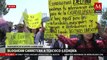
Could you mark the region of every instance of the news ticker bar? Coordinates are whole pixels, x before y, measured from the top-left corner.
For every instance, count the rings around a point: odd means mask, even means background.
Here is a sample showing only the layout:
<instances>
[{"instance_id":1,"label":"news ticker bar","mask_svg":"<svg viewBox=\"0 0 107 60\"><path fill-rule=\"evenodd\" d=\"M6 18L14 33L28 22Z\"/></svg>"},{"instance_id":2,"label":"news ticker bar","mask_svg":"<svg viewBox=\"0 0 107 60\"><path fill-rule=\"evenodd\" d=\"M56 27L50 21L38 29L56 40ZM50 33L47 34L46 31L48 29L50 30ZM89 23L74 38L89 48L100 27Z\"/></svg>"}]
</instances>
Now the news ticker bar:
<instances>
[{"instance_id":1,"label":"news ticker bar","mask_svg":"<svg viewBox=\"0 0 107 60\"><path fill-rule=\"evenodd\" d=\"M26 53L27 52L28 53L33 52L46 53L68 53L66 52L70 53L77 52L77 50L75 49L55 49L43 48L6 48L6 52L19 52Z\"/></svg>"},{"instance_id":2,"label":"news ticker bar","mask_svg":"<svg viewBox=\"0 0 107 60\"><path fill-rule=\"evenodd\" d=\"M62 48L64 49L59 48L55 49L56 48L6 48L6 50L5 48L6 52L34 52L47 53L55 52L58 53L56 52L60 53L58 52L63 53L78 53L76 52L81 53L107 53L107 48L97 49L85 49L87 48L81 49L68 49L64 48L66 49Z\"/></svg>"},{"instance_id":3,"label":"news ticker bar","mask_svg":"<svg viewBox=\"0 0 107 60\"><path fill-rule=\"evenodd\" d=\"M26 55L31 56L69 56L67 55L76 56L74 55L79 56L83 55L88 56L107 56L107 52L106 54L107 50L105 49L101 49L99 52L99 49L95 50L96 49L56 49L42 48L6 48L6 53L14 53L14 56L20 56L24 55L28 56ZM102 53L102 51L103 51L103 52Z\"/></svg>"},{"instance_id":4,"label":"news ticker bar","mask_svg":"<svg viewBox=\"0 0 107 60\"><path fill-rule=\"evenodd\" d=\"M97 54L93 53L94 54L90 53L91 54L87 53L82 53L70 54L66 53L66 54L52 53L48 54L50 53L45 54L39 53L0 53L0 56L104 56L104 54L99 54L95 53ZM107 56L107 55L106 54L106 56Z\"/></svg>"}]
</instances>

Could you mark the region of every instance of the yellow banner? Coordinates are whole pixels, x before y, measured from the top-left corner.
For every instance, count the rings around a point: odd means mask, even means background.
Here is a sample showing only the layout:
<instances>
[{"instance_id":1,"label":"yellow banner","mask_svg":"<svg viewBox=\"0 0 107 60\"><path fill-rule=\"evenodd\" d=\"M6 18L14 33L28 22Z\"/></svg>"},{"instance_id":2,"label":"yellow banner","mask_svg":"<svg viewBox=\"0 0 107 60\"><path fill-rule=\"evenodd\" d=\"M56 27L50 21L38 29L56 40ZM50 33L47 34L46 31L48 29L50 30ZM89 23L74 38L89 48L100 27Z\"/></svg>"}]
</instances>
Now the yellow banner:
<instances>
[{"instance_id":1,"label":"yellow banner","mask_svg":"<svg viewBox=\"0 0 107 60\"><path fill-rule=\"evenodd\" d=\"M7 36L6 41L6 45L25 45L34 44L34 34L32 33L6 33L6 38Z\"/></svg>"},{"instance_id":2,"label":"yellow banner","mask_svg":"<svg viewBox=\"0 0 107 60\"><path fill-rule=\"evenodd\" d=\"M69 37L71 33L72 34L76 34L91 33L96 33L97 31L96 27L97 23L96 25L97 20L97 16L94 12L94 7L93 7L95 2L99 1L97 0L49 0L49 5L50 19L46 24L46 31L45 35L48 35L46 34L53 36L53 38L57 38L55 36L55 34L63 34Z\"/></svg>"},{"instance_id":3,"label":"yellow banner","mask_svg":"<svg viewBox=\"0 0 107 60\"><path fill-rule=\"evenodd\" d=\"M24 18L24 20L26 24L29 28L33 29L37 28L41 26L42 17L42 13L40 12L36 14L28 14L24 12L23 14Z\"/></svg>"}]
</instances>

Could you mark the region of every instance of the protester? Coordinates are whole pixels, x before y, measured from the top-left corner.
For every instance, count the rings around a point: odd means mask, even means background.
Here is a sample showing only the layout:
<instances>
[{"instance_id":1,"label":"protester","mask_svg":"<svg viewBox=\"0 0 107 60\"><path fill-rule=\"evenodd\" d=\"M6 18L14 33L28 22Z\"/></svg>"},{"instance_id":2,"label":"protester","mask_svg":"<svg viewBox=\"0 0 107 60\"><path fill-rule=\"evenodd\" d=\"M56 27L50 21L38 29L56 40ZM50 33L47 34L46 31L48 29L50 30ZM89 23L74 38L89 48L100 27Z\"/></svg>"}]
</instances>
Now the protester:
<instances>
[{"instance_id":1,"label":"protester","mask_svg":"<svg viewBox=\"0 0 107 60\"><path fill-rule=\"evenodd\" d=\"M51 48L58 49L65 48L65 45L61 42L58 40L52 39ZM52 60L62 60L63 58L63 56L52 56Z\"/></svg>"},{"instance_id":2,"label":"protester","mask_svg":"<svg viewBox=\"0 0 107 60\"><path fill-rule=\"evenodd\" d=\"M107 25L104 30L104 33L107 34ZM107 56L104 56L104 60L107 60ZM107 37L106 36L106 38L107 38ZM104 37L104 39L105 39L105 38ZM107 46L106 47L107 49Z\"/></svg>"},{"instance_id":3,"label":"protester","mask_svg":"<svg viewBox=\"0 0 107 60\"><path fill-rule=\"evenodd\" d=\"M70 38L77 38L77 35L71 35ZM71 59L70 58L70 55L68 55L67 58L67 60ZM74 48L68 45L68 49Z\"/></svg>"},{"instance_id":4,"label":"protester","mask_svg":"<svg viewBox=\"0 0 107 60\"><path fill-rule=\"evenodd\" d=\"M38 45L40 40L41 33L41 29L39 28L36 29L35 40L35 44Z\"/></svg>"},{"instance_id":5,"label":"protester","mask_svg":"<svg viewBox=\"0 0 107 60\"><path fill-rule=\"evenodd\" d=\"M39 33L39 28L35 28L37 29L32 29L32 33L36 34L35 35L34 40L35 38L35 44L38 44L39 40L39 36L37 36L38 31ZM38 56L30 56L30 60L38 60ZM39 35L39 34L38 33L38 35ZM38 52L37 51L37 53L38 53Z\"/></svg>"},{"instance_id":6,"label":"protester","mask_svg":"<svg viewBox=\"0 0 107 60\"><path fill-rule=\"evenodd\" d=\"M44 45L44 27L41 27L41 33L40 40L40 44Z\"/></svg>"},{"instance_id":7,"label":"protester","mask_svg":"<svg viewBox=\"0 0 107 60\"><path fill-rule=\"evenodd\" d=\"M77 49L82 48L89 48L87 49L92 48L97 49L101 48L105 48L106 45L107 44L107 38L107 34L106 34L101 31L101 27L99 23L98 26L99 34L104 37L101 37L105 39L106 40L97 40L95 39L95 35L93 34L84 34L80 35L80 38L70 38L72 39L62 36L64 35L58 35L58 39L62 42L69 45L69 46L74 47ZM73 56L73 60L98 60L98 56ZM87 52L88 52L88 50L86 51ZM106 43L105 45L104 43L105 43ZM97 51L97 50L96 49L96 51ZM84 52L85 52L85 51L84 51Z\"/></svg>"},{"instance_id":8,"label":"protester","mask_svg":"<svg viewBox=\"0 0 107 60\"><path fill-rule=\"evenodd\" d=\"M53 48L55 41L55 39L53 38L51 43L50 48Z\"/></svg>"},{"instance_id":9,"label":"protester","mask_svg":"<svg viewBox=\"0 0 107 60\"><path fill-rule=\"evenodd\" d=\"M24 24L18 24L18 28L17 29L18 31L17 32L29 32L27 30L24 29L26 28L24 25ZM25 60L25 56L14 56L14 57L10 57L10 60ZM16 33L16 32L15 32Z\"/></svg>"},{"instance_id":10,"label":"protester","mask_svg":"<svg viewBox=\"0 0 107 60\"><path fill-rule=\"evenodd\" d=\"M107 29L106 27L104 32L101 31L103 31L100 25L101 24L96 23L98 24L98 28L99 34L102 38L103 40L107 40Z\"/></svg>"}]
</instances>

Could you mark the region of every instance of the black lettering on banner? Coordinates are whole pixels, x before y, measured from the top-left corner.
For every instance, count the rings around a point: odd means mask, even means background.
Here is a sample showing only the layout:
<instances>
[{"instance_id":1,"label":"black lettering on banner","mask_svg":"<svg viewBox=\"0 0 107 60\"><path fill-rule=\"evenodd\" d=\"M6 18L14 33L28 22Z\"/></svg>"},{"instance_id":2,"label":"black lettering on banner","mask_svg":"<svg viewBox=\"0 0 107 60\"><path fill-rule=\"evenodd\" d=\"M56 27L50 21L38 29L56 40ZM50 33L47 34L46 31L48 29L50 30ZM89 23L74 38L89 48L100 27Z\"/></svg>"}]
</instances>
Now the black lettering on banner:
<instances>
[{"instance_id":1,"label":"black lettering on banner","mask_svg":"<svg viewBox=\"0 0 107 60\"><path fill-rule=\"evenodd\" d=\"M59 15L63 14L59 11L58 14Z\"/></svg>"},{"instance_id":2,"label":"black lettering on banner","mask_svg":"<svg viewBox=\"0 0 107 60\"><path fill-rule=\"evenodd\" d=\"M73 21L74 22L69 22L70 25L73 24L71 25L78 24L77 22Z\"/></svg>"},{"instance_id":3,"label":"black lettering on banner","mask_svg":"<svg viewBox=\"0 0 107 60\"><path fill-rule=\"evenodd\" d=\"M96 28L84 28L85 33L86 32L90 32L95 31L98 29Z\"/></svg>"},{"instance_id":4,"label":"black lettering on banner","mask_svg":"<svg viewBox=\"0 0 107 60\"><path fill-rule=\"evenodd\" d=\"M85 10L79 9L71 9L73 10L69 10L67 13L67 14L72 15L89 15L94 14L94 10L92 9L86 9L88 10L84 9Z\"/></svg>"},{"instance_id":5,"label":"black lettering on banner","mask_svg":"<svg viewBox=\"0 0 107 60\"><path fill-rule=\"evenodd\" d=\"M34 18L34 16L30 16L30 18Z\"/></svg>"},{"instance_id":6,"label":"black lettering on banner","mask_svg":"<svg viewBox=\"0 0 107 60\"><path fill-rule=\"evenodd\" d=\"M66 16L68 17L64 16L66 17L62 17L62 20L67 21L67 20L71 20L71 16Z\"/></svg>"},{"instance_id":7,"label":"black lettering on banner","mask_svg":"<svg viewBox=\"0 0 107 60\"><path fill-rule=\"evenodd\" d=\"M70 34L71 33L74 33L74 30L73 29L69 29Z\"/></svg>"},{"instance_id":8,"label":"black lettering on banner","mask_svg":"<svg viewBox=\"0 0 107 60\"><path fill-rule=\"evenodd\" d=\"M92 22L93 24L93 20L89 20L91 24Z\"/></svg>"},{"instance_id":9,"label":"black lettering on banner","mask_svg":"<svg viewBox=\"0 0 107 60\"><path fill-rule=\"evenodd\" d=\"M63 9L65 12L66 8L63 4Z\"/></svg>"},{"instance_id":10,"label":"black lettering on banner","mask_svg":"<svg viewBox=\"0 0 107 60\"><path fill-rule=\"evenodd\" d=\"M68 1L53 1L55 2L49 1L49 6L53 6L62 5L67 5L71 4L71 0L66 0Z\"/></svg>"},{"instance_id":11,"label":"black lettering on banner","mask_svg":"<svg viewBox=\"0 0 107 60\"><path fill-rule=\"evenodd\" d=\"M80 24L84 24L86 22L82 20L83 21L78 21L79 26Z\"/></svg>"},{"instance_id":12,"label":"black lettering on banner","mask_svg":"<svg viewBox=\"0 0 107 60\"><path fill-rule=\"evenodd\" d=\"M65 27L68 28L68 29L73 27L68 25Z\"/></svg>"},{"instance_id":13,"label":"black lettering on banner","mask_svg":"<svg viewBox=\"0 0 107 60\"><path fill-rule=\"evenodd\" d=\"M66 34L67 32L68 31L64 29L64 30L57 31L60 33Z\"/></svg>"},{"instance_id":14,"label":"black lettering on banner","mask_svg":"<svg viewBox=\"0 0 107 60\"><path fill-rule=\"evenodd\" d=\"M73 20L80 20L80 17L73 17Z\"/></svg>"},{"instance_id":15,"label":"black lettering on banner","mask_svg":"<svg viewBox=\"0 0 107 60\"><path fill-rule=\"evenodd\" d=\"M73 4L79 5L90 4L91 4L91 0L73 0Z\"/></svg>"},{"instance_id":16,"label":"black lettering on banner","mask_svg":"<svg viewBox=\"0 0 107 60\"><path fill-rule=\"evenodd\" d=\"M94 6L92 5L90 5L89 8L94 8Z\"/></svg>"},{"instance_id":17,"label":"black lettering on banner","mask_svg":"<svg viewBox=\"0 0 107 60\"><path fill-rule=\"evenodd\" d=\"M81 18L83 20L87 18L85 15L82 15Z\"/></svg>"},{"instance_id":18,"label":"black lettering on banner","mask_svg":"<svg viewBox=\"0 0 107 60\"><path fill-rule=\"evenodd\" d=\"M61 11L63 9L55 7L53 8L49 8L50 11Z\"/></svg>"},{"instance_id":19,"label":"black lettering on banner","mask_svg":"<svg viewBox=\"0 0 107 60\"><path fill-rule=\"evenodd\" d=\"M70 6L66 8L70 11L71 10L76 10L87 9L88 6Z\"/></svg>"},{"instance_id":20,"label":"black lettering on banner","mask_svg":"<svg viewBox=\"0 0 107 60\"><path fill-rule=\"evenodd\" d=\"M54 12L49 14L51 15L49 16L54 16L58 15Z\"/></svg>"},{"instance_id":21,"label":"black lettering on banner","mask_svg":"<svg viewBox=\"0 0 107 60\"><path fill-rule=\"evenodd\" d=\"M12 37L9 39L14 40L15 38L15 34L13 34L9 37Z\"/></svg>"},{"instance_id":22,"label":"black lettering on banner","mask_svg":"<svg viewBox=\"0 0 107 60\"><path fill-rule=\"evenodd\" d=\"M89 25L89 27L92 27L92 25Z\"/></svg>"},{"instance_id":23,"label":"black lettering on banner","mask_svg":"<svg viewBox=\"0 0 107 60\"><path fill-rule=\"evenodd\" d=\"M33 24L38 24L40 22L36 22Z\"/></svg>"},{"instance_id":24,"label":"black lettering on banner","mask_svg":"<svg viewBox=\"0 0 107 60\"><path fill-rule=\"evenodd\" d=\"M63 25L62 28L65 28Z\"/></svg>"},{"instance_id":25,"label":"black lettering on banner","mask_svg":"<svg viewBox=\"0 0 107 60\"><path fill-rule=\"evenodd\" d=\"M66 15L66 13L67 12L63 11L63 15Z\"/></svg>"},{"instance_id":26,"label":"black lettering on banner","mask_svg":"<svg viewBox=\"0 0 107 60\"><path fill-rule=\"evenodd\" d=\"M81 33L84 31L81 29L75 29L76 32Z\"/></svg>"},{"instance_id":27,"label":"black lettering on banner","mask_svg":"<svg viewBox=\"0 0 107 60\"><path fill-rule=\"evenodd\" d=\"M93 27L93 20L89 20L89 23L90 21L91 25L89 25L89 27Z\"/></svg>"},{"instance_id":28,"label":"black lettering on banner","mask_svg":"<svg viewBox=\"0 0 107 60\"><path fill-rule=\"evenodd\" d=\"M56 16L54 16L54 20L60 20L60 18Z\"/></svg>"},{"instance_id":29,"label":"black lettering on banner","mask_svg":"<svg viewBox=\"0 0 107 60\"><path fill-rule=\"evenodd\" d=\"M50 20L53 20L53 17L50 17Z\"/></svg>"}]
</instances>

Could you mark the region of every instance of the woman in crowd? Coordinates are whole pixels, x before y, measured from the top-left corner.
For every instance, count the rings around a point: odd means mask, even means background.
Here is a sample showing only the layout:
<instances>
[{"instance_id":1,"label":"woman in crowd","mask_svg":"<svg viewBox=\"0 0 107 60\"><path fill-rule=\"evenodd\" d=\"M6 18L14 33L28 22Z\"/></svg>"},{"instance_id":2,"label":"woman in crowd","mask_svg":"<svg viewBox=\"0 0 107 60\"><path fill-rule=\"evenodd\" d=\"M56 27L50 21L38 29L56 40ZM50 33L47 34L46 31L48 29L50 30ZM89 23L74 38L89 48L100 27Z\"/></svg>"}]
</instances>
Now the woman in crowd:
<instances>
[{"instance_id":1,"label":"woman in crowd","mask_svg":"<svg viewBox=\"0 0 107 60\"><path fill-rule=\"evenodd\" d=\"M58 39L62 42L69 45L69 46L74 47L77 49L82 48L86 48L87 49L92 48L97 49L101 48L105 48L105 47L107 44L107 34L102 32L101 29L101 27L98 23L98 27L99 33L102 37L103 38L106 40L96 40L95 38L95 34L82 34L79 39L71 39L66 37L62 35L58 35ZM98 60L98 56L73 56L73 60ZM87 52L89 51L88 49ZM78 43L78 41L79 41L79 42ZM85 52L85 51L84 50L84 52Z\"/></svg>"}]
</instances>

